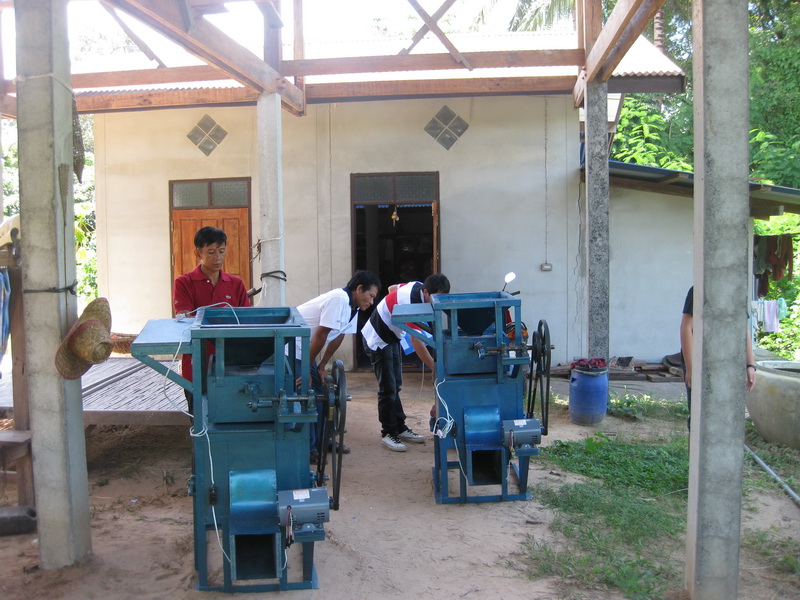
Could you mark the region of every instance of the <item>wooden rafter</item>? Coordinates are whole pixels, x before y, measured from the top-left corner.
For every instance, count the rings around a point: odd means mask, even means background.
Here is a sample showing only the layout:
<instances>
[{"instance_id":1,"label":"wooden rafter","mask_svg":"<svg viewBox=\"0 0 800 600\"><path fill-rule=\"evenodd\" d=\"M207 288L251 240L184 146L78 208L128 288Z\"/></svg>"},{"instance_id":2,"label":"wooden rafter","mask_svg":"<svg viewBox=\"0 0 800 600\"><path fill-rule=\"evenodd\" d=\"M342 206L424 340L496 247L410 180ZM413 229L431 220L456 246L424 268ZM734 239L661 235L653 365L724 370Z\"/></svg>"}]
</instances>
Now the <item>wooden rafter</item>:
<instances>
[{"instance_id":1,"label":"wooden rafter","mask_svg":"<svg viewBox=\"0 0 800 600\"><path fill-rule=\"evenodd\" d=\"M472 66L463 56L442 31L437 24L424 9L417 0L407 0L417 12L432 33L436 35L454 59L466 67L467 69L472 70Z\"/></svg>"},{"instance_id":2,"label":"wooden rafter","mask_svg":"<svg viewBox=\"0 0 800 600\"><path fill-rule=\"evenodd\" d=\"M293 84L251 52L237 43L203 18L194 19L190 31L186 31L186 26L180 5L187 0L103 0L116 7L122 9L208 63L228 72L230 77L260 92L271 91L280 95L283 102L295 111L303 111L305 100L301 91Z\"/></svg>"},{"instance_id":3,"label":"wooden rafter","mask_svg":"<svg viewBox=\"0 0 800 600\"><path fill-rule=\"evenodd\" d=\"M650 22L657 11L662 7L666 0L619 0L599 34L596 41L590 48L586 57L585 69L579 78L573 91L573 95L576 107L582 105L586 82L596 80L607 81L619 63Z\"/></svg>"},{"instance_id":4,"label":"wooden rafter","mask_svg":"<svg viewBox=\"0 0 800 600\"><path fill-rule=\"evenodd\" d=\"M458 54L473 68L507 70L503 75L482 78L472 75L464 78L414 79L413 71L458 70L464 68L449 53L307 59L303 57L302 0L283 0L294 2L295 59L285 61L277 54L266 54L264 61L216 29L200 15L224 9L223 0L103 0L114 7L123 9L207 62L201 66L149 69L119 72L72 74L72 85L78 95L79 112L127 110L175 106L254 103L262 89L269 89L281 94L285 108L294 114L303 114L306 100L313 103L354 99L413 98L482 95L565 93L580 91L590 72L596 77L606 77L611 64L624 54L620 48L636 37L648 20L640 15L650 15L664 0L621 0L604 29L599 16L586 19L588 52L583 48L473 52ZM608 92L680 92L682 76L626 76L608 78ZM391 81L308 83L306 77L391 72L406 73ZM576 76L521 77L515 67L572 66L576 67L587 66L578 83ZM280 0L256 0L267 22L271 24L265 31L279 33L271 26L280 26ZM0 110L11 117L16 111L14 81L0 81ZM179 84L233 79L240 82L245 88L184 86ZM441 0L441 7L429 19L437 19L451 7L451 0ZM0 0L0 8L11 4L10 0ZM424 36L427 23L414 38ZM294 77L294 85L284 77Z\"/></svg>"},{"instance_id":5,"label":"wooden rafter","mask_svg":"<svg viewBox=\"0 0 800 600\"><path fill-rule=\"evenodd\" d=\"M184 0L187 5L191 7L194 12L198 15L211 14L218 14L228 12L225 6L227 2L245 1L243 0ZM272 0L250 0L259 4L272 4Z\"/></svg>"},{"instance_id":6,"label":"wooden rafter","mask_svg":"<svg viewBox=\"0 0 800 600\"><path fill-rule=\"evenodd\" d=\"M148 59L158 63L159 67L162 68L167 67L152 50L127 24L117 13L115 8L105 3L101 2L101 6L107 11L117 24L142 52Z\"/></svg>"},{"instance_id":7,"label":"wooden rafter","mask_svg":"<svg viewBox=\"0 0 800 600\"><path fill-rule=\"evenodd\" d=\"M422 26L415 34L412 38L410 45L406 48L402 49L398 54L408 54L425 36L430 30L427 24L423 24ZM431 17L434 22L438 22L440 18L446 14L450 7L454 4L456 0L445 0L439 9L437 9Z\"/></svg>"}]
</instances>

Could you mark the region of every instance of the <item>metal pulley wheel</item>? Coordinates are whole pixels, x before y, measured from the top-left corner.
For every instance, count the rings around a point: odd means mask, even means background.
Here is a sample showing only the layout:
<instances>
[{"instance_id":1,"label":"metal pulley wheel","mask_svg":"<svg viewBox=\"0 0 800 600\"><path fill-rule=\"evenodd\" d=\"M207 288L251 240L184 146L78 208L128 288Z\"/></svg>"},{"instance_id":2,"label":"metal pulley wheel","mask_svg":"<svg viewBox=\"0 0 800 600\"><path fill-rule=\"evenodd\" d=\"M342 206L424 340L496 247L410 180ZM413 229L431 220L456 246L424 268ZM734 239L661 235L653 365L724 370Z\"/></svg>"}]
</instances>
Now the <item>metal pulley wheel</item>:
<instances>
[{"instance_id":1,"label":"metal pulley wheel","mask_svg":"<svg viewBox=\"0 0 800 600\"><path fill-rule=\"evenodd\" d=\"M540 421L542 429L542 435L547 435L548 429L550 389L551 343L549 329L546 320L540 320L537 329L533 334L532 339L528 387L528 404L526 417L529 419L535 416L537 393L540 397L541 411Z\"/></svg>"},{"instance_id":2,"label":"metal pulley wheel","mask_svg":"<svg viewBox=\"0 0 800 600\"><path fill-rule=\"evenodd\" d=\"M323 429L316 476L317 485L321 487L326 483L325 471L329 454L331 458L330 480L331 484L331 508L338 511L340 494L344 440L344 436L346 421L346 408L347 396L345 372L344 366L341 360L336 360L330 374L326 379L327 397L323 404Z\"/></svg>"}]
</instances>

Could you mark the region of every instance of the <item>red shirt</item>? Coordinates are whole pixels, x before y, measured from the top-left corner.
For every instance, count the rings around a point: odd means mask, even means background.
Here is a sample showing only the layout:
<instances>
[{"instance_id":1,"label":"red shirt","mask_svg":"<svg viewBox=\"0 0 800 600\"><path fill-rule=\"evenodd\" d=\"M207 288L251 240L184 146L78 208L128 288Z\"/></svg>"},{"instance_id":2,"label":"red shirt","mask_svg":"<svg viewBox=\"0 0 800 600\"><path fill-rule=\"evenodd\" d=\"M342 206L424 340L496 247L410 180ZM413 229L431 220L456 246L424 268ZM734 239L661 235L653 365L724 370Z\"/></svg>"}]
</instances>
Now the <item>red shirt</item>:
<instances>
[{"instance_id":1,"label":"red shirt","mask_svg":"<svg viewBox=\"0 0 800 600\"><path fill-rule=\"evenodd\" d=\"M199 308L219 303L226 303L233 307L250 307L250 302L243 281L238 277L220 271L219 279L216 285L212 285L211 281L201 270L200 264L194 271L180 276L174 282L173 298L174 314L188 313ZM191 354L183 354L181 375L188 380L192 381Z\"/></svg>"}]
</instances>

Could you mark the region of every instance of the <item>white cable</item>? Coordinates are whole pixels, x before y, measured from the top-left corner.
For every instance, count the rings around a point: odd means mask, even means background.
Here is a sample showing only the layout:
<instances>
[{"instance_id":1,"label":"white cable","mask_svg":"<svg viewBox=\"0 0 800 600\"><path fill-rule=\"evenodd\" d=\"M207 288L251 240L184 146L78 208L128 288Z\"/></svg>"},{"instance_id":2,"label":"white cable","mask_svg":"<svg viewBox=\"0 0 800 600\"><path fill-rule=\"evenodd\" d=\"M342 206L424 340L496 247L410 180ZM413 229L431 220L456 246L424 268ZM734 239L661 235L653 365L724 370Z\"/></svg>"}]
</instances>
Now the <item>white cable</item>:
<instances>
[{"instance_id":1,"label":"white cable","mask_svg":"<svg viewBox=\"0 0 800 600\"><path fill-rule=\"evenodd\" d=\"M448 436L454 426L455 422L450 413L449 408L446 402L439 392L439 386L447 380L435 381L434 386L438 400L442 403L446 412L446 417L438 417L434 424L434 432L441 440ZM454 447L456 454L460 470L464 479L468 479L461 460L458 443L454 443ZM437 425L440 419L444 421L444 426L437 430Z\"/></svg>"},{"instance_id":2,"label":"white cable","mask_svg":"<svg viewBox=\"0 0 800 600\"><path fill-rule=\"evenodd\" d=\"M187 411L177 406L167 394L166 389L166 385L169 380L168 376L168 372L173 370L184 341L182 334L178 345L168 367L168 371L164 375L164 381L163 392L165 397L171 405L192 419L193 423L189 431L191 437L205 437L208 449L210 478L212 489L215 487L213 459L210 439L208 435L208 430L205 423L200 431L194 432L194 416ZM216 538L221 552L224 558L231 564L231 559L226 553L222 542L214 504L211 504L212 516ZM234 308L229 302L219 302L213 304L196 308L183 314L187 316L203 308L209 308L217 306L226 306L230 308L238 325L242 324L241 323ZM187 326L184 330L184 332L189 330L191 326ZM184 321L181 318L179 322Z\"/></svg>"},{"instance_id":3,"label":"white cable","mask_svg":"<svg viewBox=\"0 0 800 600\"><path fill-rule=\"evenodd\" d=\"M216 537L219 546L222 554L229 564L231 563L231 559L225 552L220 535L219 527L216 516L215 505L211 504L212 515ZM207 428L204 427L204 433L206 440L208 449L210 478L212 490L215 486L213 459L211 449L210 437L209 439Z\"/></svg>"},{"instance_id":4,"label":"white cable","mask_svg":"<svg viewBox=\"0 0 800 600\"><path fill-rule=\"evenodd\" d=\"M174 408L193 419L193 415L176 404L167 394L167 382L169 381L168 372L165 372L162 392L165 398ZM201 309L219 306L226 306L230 308L239 326L241 323L232 305L227 302L219 302L213 304L196 308L183 314L187 316ZM173 371L181 348L184 342L190 342L190 338L185 340L183 339L183 335L181 335L178 346L168 366L169 371ZM193 433L193 427L190 427L190 435L197 437L204 434L206 430L205 426L197 434ZM187 325L182 334L186 332L190 329L191 325ZM183 318L177 321L183 323Z\"/></svg>"}]
</instances>

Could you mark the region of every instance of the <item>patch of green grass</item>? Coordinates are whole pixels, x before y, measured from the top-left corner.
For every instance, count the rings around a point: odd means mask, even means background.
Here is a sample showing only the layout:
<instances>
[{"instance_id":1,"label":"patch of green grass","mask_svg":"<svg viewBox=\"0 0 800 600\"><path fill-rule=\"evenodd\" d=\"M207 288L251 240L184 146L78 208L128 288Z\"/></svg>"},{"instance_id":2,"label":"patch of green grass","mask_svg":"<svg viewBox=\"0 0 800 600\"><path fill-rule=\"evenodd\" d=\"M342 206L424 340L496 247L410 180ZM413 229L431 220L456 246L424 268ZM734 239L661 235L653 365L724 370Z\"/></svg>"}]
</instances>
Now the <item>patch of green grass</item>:
<instances>
[{"instance_id":1,"label":"patch of green grass","mask_svg":"<svg viewBox=\"0 0 800 600\"><path fill-rule=\"evenodd\" d=\"M800 485L800 451L783 445L768 442L759 435L751 421L747 420L745 431L745 441L750 447L785 483L796 491ZM777 485L774 481L755 461L748 453L745 462L749 472L757 473L753 476L765 485L769 483Z\"/></svg>"},{"instance_id":2,"label":"patch of green grass","mask_svg":"<svg viewBox=\"0 0 800 600\"><path fill-rule=\"evenodd\" d=\"M759 530L747 532L741 538L741 546L750 550L773 569L778 572L795 576L794 583L800 586L800 542L796 539L782 535L775 528L768 530Z\"/></svg>"},{"instance_id":3,"label":"patch of green grass","mask_svg":"<svg viewBox=\"0 0 800 600\"><path fill-rule=\"evenodd\" d=\"M686 490L688 486L688 440L677 439L665 444L637 443L618 441L601 433L585 440L574 442L557 441L540 451L542 457L564 469L590 477L601 479L610 487L637 488L654 495L667 494Z\"/></svg>"},{"instance_id":4,"label":"patch of green grass","mask_svg":"<svg viewBox=\"0 0 800 600\"><path fill-rule=\"evenodd\" d=\"M533 490L535 499L557 512L552 528L562 534L569 551L531 539L524 545L531 576L558 576L575 582L582 587L610 586L622 590L626 597L641 600L662 597L665 590L681 586L682 563L669 557L679 552L685 526L688 455L686 441L680 440L660 445L620 441L601 434L582 441L557 442L541 451L541 459L563 469L591 477L597 481L567 484L557 489L542 487Z\"/></svg>"},{"instance_id":5,"label":"patch of green grass","mask_svg":"<svg viewBox=\"0 0 800 600\"><path fill-rule=\"evenodd\" d=\"M679 536L685 524L683 516L685 505L680 501L653 502L638 497L636 491L610 487L595 483L565 485L559 491L545 488L535 489L535 497L548 507L559 510L551 528L563 534L568 550L529 539L524 545L526 555L530 562L529 572L532 577L555 576L574 581L583 587L609 586L619 588L628 597L642 600L661 597L666 589L681 587L681 562L667 558L679 549Z\"/></svg>"},{"instance_id":6,"label":"patch of green grass","mask_svg":"<svg viewBox=\"0 0 800 600\"><path fill-rule=\"evenodd\" d=\"M660 399L655 399L647 394L634 394L626 393L622 395L614 395L609 398L607 413L616 417L634 420L640 420L646 417L672 421L686 420L689 414L687 405L685 401L680 401Z\"/></svg>"}]
</instances>

